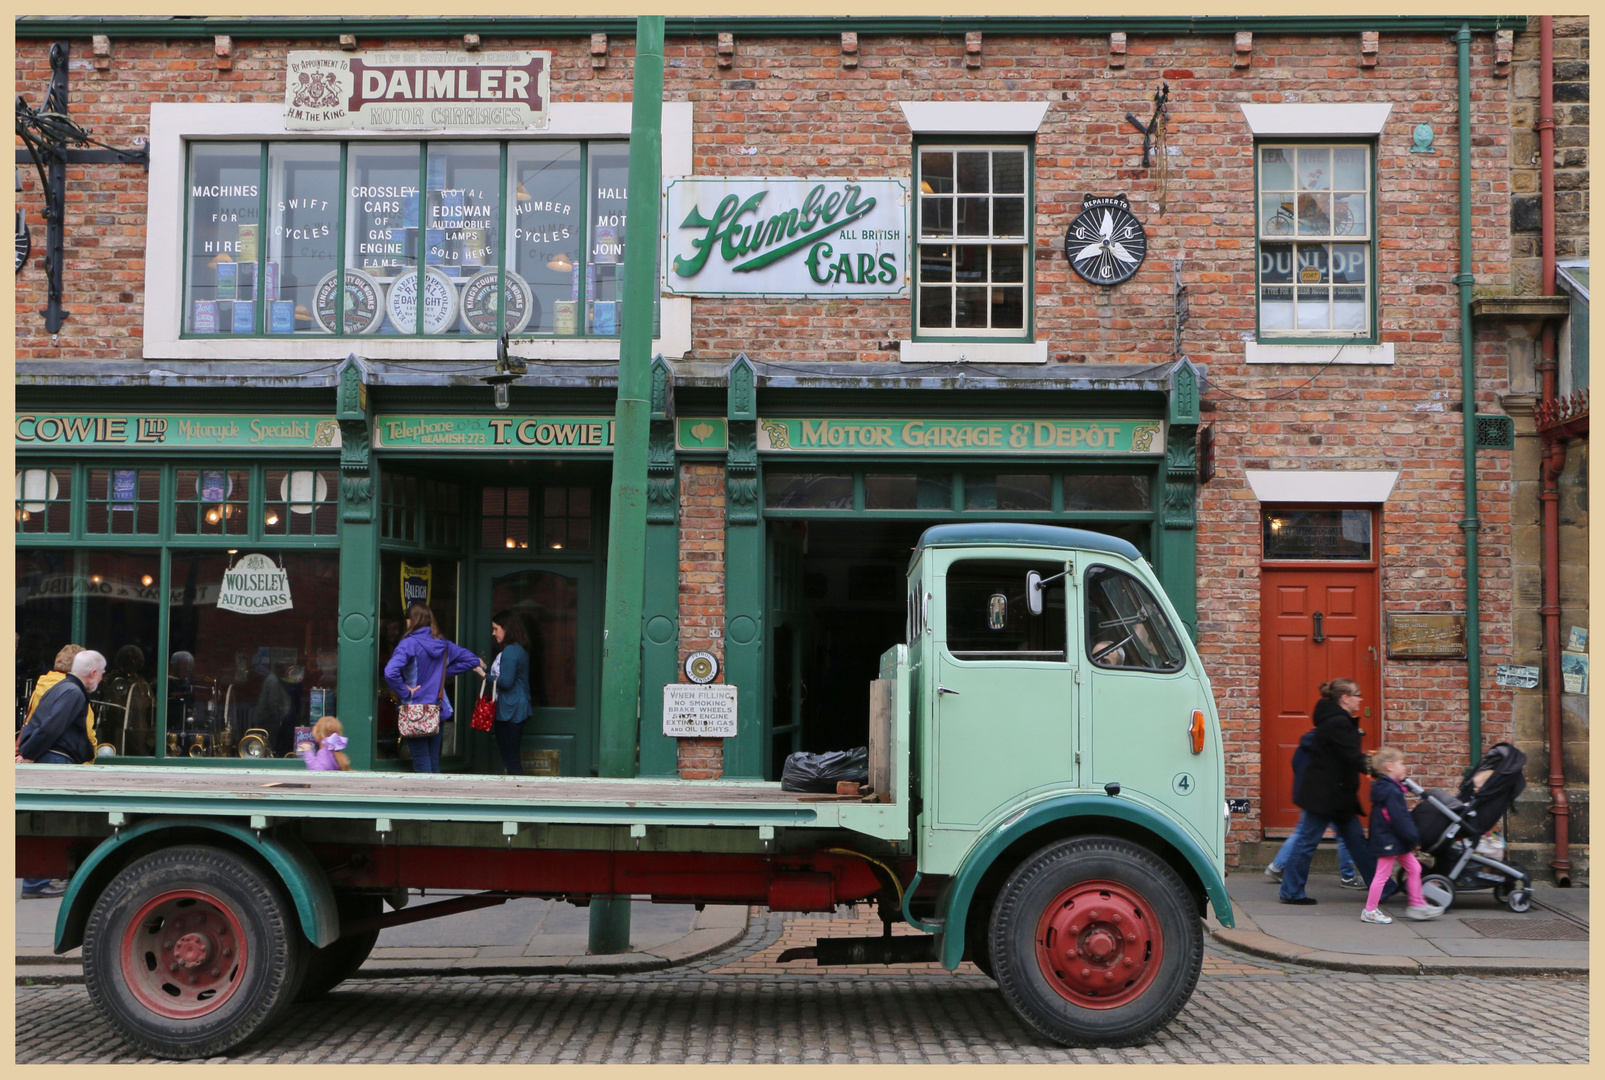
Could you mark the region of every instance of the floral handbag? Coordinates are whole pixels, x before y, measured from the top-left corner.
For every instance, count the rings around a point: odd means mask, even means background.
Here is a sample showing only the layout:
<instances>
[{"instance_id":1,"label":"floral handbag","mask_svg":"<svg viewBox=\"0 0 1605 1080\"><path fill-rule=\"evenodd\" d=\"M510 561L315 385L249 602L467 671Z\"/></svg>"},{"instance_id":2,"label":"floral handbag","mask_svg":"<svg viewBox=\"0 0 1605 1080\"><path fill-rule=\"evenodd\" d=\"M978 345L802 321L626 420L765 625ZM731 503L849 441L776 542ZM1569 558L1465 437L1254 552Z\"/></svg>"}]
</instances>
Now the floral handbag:
<instances>
[{"instance_id":1,"label":"floral handbag","mask_svg":"<svg viewBox=\"0 0 1605 1080\"><path fill-rule=\"evenodd\" d=\"M441 713L440 701L443 697L443 685L446 664L443 657L440 682L434 701L428 704L412 703L402 704L399 709L397 724L398 732L402 737L409 738L427 737L434 734L440 729Z\"/></svg>"},{"instance_id":2,"label":"floral handbag","mask_svg":"<svg viewBox=\"0 0 1605 1080\"><path fill-rule=\"evenodd\" d=\"M476 699L469 726L474 730L487 732L492 730L495 716L495 699L483 696L488 679L482 681L480 696Z\"/></svg>"}]
</instances>

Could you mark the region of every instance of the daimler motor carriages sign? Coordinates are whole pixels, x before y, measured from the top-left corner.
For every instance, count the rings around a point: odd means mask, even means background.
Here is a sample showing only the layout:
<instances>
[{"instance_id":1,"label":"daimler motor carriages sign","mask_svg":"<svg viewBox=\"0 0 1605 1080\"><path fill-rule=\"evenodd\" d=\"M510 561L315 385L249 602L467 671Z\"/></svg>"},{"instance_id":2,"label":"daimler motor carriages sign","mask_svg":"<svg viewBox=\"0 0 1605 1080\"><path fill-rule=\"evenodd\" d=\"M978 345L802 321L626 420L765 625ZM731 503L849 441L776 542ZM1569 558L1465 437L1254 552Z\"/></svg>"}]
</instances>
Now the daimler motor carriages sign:
<instances>
[{"instance_id":1,"label":"daimler motor carriages sign","mask_svg":"<svg viewBox=\"0 0 1605 1080\"><path fill-rule=\"evenodd\" d=\"M664 241L664 294L702 296L758 295L859 296L905 296L909 291L908 189L898 180L769 178L672 179L665 188Z\"/></svg>"},{"instance_id":2,"label":"daimler motor carriages sign","mask_svg":"<svg viewBox=\"0 0 1605 1080\"><path fill-rule=\"evenodd\" d=\"M522 51L488 52L468 54L439 51L381 51L365 53L325 52L289 52L287 59L285 128L294 131L353 129L393 131L476 130L521 130L548 126L550 52Z\"/></svg>"}]
</instances>

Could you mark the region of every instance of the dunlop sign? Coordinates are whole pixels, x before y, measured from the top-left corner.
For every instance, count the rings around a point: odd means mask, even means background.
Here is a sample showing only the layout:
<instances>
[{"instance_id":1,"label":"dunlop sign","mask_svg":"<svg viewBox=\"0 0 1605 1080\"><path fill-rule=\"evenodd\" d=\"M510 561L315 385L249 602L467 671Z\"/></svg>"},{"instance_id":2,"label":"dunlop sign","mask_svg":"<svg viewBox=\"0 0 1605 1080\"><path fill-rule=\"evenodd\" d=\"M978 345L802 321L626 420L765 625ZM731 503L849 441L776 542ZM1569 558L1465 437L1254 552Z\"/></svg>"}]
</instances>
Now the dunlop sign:
<instances>
[{"instance_id":1,"label":"dunlop sign","mask_svg":"<svg viewBox=\"0 0 1605 1080\"><path fill-rule=\"evenodd\" d=\"M687 296L794 295L824 297L907 296L909 288L908 188L899 180L823 179L688 179L671 180L665 190L664 293Z\"/></svg>"},{"instance_id":2,"label":"dunlop sign","mask_svg":"<svg viewBox=\"0 0 1605 1080\"><path fill-rule=\"evenodd\" d=\"M1070 455L1158 454L1163 452L1162 424L1157 421L1125 420L1007 419L942 420L924 419L760 419L758 423L758 448L760 452L832 452L918 454L1037 454ZM693 421L682 417L681 425Z\"/></svg>"},{"instance_id":3,"label":"dunlop sign","mask_svg":"<svg viewBox=\"0 0 1605 1080\"><path fill-rule=\"evenodd\" d=\"M521 51L464 53L439 51L382 51L365 53L325 52L290 52L287 57L285 128L294 132L351 129L383 131L517 130L546 128L548 119L550 52Z\"/></svg>"},{"instance_id":4,"label":"dunlop sign","mask_svg":"<svg viewBox=\"0 0 1605 1080\"><path fill-rule=\"evenodd\" d=\"M611 452L614 444L615 422L611 416L556 417L391 415L379 415L375 425L373 445L381 449L406 449L430 451L448 449L518 450L532 452Z\"/></svg>"}]
</instances>

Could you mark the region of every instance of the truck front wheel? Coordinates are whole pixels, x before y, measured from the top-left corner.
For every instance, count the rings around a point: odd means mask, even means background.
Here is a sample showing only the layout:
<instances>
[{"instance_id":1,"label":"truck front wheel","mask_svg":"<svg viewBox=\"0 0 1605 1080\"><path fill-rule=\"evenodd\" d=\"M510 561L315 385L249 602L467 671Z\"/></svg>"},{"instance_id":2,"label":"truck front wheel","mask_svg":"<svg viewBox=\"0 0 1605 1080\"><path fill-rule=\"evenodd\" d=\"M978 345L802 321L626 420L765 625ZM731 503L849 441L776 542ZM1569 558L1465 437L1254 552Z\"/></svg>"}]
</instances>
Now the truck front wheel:
<instances>
[{"instance_id":1,"label":"truck front wheel","mask_svg":"<svg viewBox=\"0 0 1605 1080\"><path fill-rule=\"evenodd\" d=\"M292 1000L301 975L303 947L291 906L269 875L239 856L219 848L193 845L165 849L137 859L117 874L96 901L87 922L82 947L86 989L100 1012L129 1042L158 1057L183 1059L211 1056L231 1050L273 1024Z\"/></svg>"},{"instance_id":2,"label":"truck front wheel","mask_svg":"<svg viewBox=\"0 0 1605 1080\"><path fill-rule=\"evenodd\" d=\"M1203 926L1184 883L1168 864L1151 852L1131 842L1108 837L1081 837L1054 843L1026 859L1007 880L993 908L990 951L999 987L1010 1007L1036 1031L1068 1047L1118 1047L1141 1043L1175 1017L1193 992L1202 966Z\"/></svg>"}]
</instances>

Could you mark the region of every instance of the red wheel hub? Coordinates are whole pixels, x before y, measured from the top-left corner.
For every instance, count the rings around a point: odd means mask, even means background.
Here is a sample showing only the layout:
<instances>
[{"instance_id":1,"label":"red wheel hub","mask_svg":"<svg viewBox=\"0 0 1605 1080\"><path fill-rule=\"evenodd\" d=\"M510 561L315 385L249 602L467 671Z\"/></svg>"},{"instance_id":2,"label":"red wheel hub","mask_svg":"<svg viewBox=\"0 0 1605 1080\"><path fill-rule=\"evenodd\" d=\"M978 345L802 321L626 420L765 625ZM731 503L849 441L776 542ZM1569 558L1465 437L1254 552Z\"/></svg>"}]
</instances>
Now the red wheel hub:
<instances>
[{"instance_id":1,"label":"red wheel hub","mask_svg":"<svg viewBox=\"0 0 1605 1080\"><path fill-rule=\"evenodd\" d=\"M249 958L241 922L225 902L210 894L192 889L168 890L145 902L124 931L121 953L122 974L128 989L148 1010L171 1019L194 1019L219 1009L240 985Z\"/></svg>"},{"instance_id":2,"label":"red wheel hub","mask_svg":"<svg viewBox=\"0 0 1605 1080\"><path fill-rule=\"evenodd\" d=\"M1121 1006L1141 996L1155 978L1163 956L1163 939L1154 910L1140 894L1129 886L1093 879L1065 889L1046 907L1038 923L1035 940L1038 965L1048 984L1065 999L1081 1007L1103 1009Z\"/></svg>"}]
</instances>

